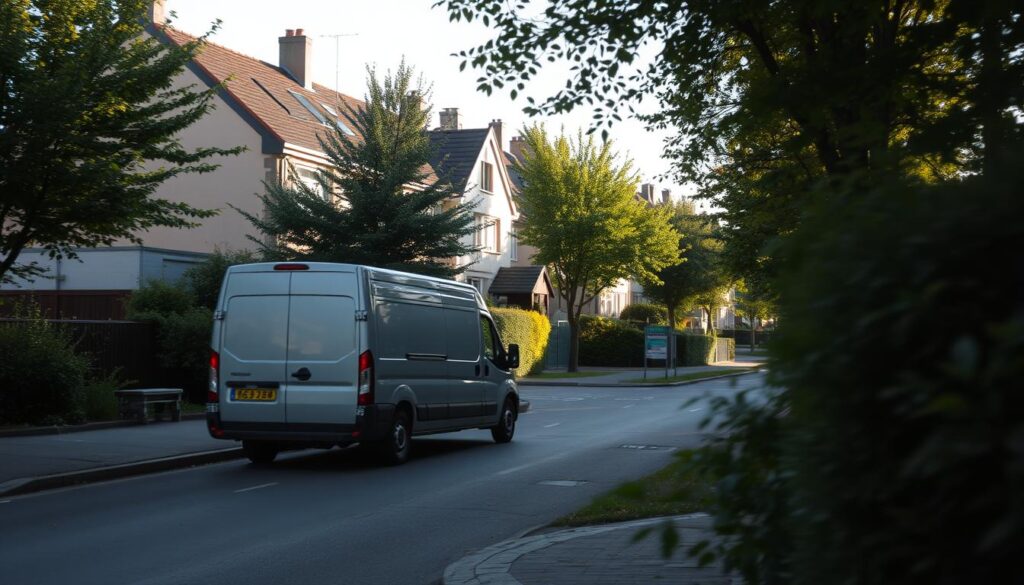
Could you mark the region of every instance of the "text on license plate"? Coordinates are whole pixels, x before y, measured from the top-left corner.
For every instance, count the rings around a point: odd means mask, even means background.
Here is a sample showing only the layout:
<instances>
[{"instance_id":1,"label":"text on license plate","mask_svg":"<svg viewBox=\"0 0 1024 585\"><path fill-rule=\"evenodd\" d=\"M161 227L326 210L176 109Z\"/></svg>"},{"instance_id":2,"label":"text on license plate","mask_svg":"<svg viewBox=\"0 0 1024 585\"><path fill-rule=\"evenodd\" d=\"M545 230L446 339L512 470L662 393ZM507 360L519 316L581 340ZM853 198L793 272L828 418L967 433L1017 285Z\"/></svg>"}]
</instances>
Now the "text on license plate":
<instances>
[{"instance_id":1,"label":"text on license plate","mask_svg":"<svg viewBox=\"0 0 1024 585\"><path fill-rule=\"evenodd\" d=\"M277 397L277 389L269 388L235 388L233 391L233 400L238 401L275 401Z\"/></svg>"}]
</instances>

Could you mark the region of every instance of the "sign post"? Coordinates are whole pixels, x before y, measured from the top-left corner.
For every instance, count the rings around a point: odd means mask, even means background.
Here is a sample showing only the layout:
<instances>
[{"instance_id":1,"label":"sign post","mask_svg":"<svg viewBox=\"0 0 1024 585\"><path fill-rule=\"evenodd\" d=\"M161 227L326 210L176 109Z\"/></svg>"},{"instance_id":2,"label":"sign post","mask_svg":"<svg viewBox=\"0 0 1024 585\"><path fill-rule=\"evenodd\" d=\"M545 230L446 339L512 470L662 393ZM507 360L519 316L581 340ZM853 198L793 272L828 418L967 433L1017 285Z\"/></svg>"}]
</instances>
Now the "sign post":
<instances>
[{"instance_id":1,"label":"sign post","mask_svg":"<svg viewBox=\"0 0 1024 585\"><path fill-rule=\"evenodd\" d=\"M644 380L647 376L647 365L648 360L662 360L665 365L665 378L668 378L669 362L669 352L671 331L667 326L653 325L647 325L645 331Z\"/></svg>"}]
</instances>

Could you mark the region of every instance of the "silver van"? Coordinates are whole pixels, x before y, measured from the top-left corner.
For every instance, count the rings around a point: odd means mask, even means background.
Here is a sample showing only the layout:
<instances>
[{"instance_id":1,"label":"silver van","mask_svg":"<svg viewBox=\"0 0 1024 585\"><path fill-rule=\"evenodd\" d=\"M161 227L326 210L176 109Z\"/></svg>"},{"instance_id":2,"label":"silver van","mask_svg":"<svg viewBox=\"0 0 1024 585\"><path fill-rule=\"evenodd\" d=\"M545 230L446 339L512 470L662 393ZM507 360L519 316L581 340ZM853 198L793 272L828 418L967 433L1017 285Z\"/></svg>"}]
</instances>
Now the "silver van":
<instances>
[{"instance_id":1,"label":"silver van","mask_svg":"<svg viewBox=\"0 0 1024 585\"><path fill-rule=\"evenodd\" d=\"M270 463L282 449L356 444L373 445L390 463L402 463L409 457L411 436L477 428L489 429L496 443L509 442L514 435L520 400L511 370L519 366L519 347L513 344L505 350L484 301L473 286L448 280L357 265L289 262L240 265L227 269L214 317L207 410L208 431L215 438L240 440L247 455L254 463Z\"/></svg>"}]
</instances>

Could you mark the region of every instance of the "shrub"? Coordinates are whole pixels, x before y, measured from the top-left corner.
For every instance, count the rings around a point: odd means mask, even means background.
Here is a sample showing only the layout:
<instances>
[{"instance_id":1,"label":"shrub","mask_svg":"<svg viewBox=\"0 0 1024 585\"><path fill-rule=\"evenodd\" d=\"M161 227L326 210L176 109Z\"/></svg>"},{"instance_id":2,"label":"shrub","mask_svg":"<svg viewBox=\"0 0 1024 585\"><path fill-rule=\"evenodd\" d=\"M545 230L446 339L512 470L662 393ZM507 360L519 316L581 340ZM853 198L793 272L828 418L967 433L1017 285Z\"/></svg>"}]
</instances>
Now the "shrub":
<instances>
[{"instance_id":1,"label":"shrub","mask_svg":"<svg viewBox=\"0 0 1024 585\"><path fill-rule=\"evenodd\" d=\"M215 309L223 279L227 268L233 265L251 263L259 260L253 252L247 251L223 251L217 250L201 263L187 270L184 275L185 285L197 304L211 310Z\"/></svg>"},{"instance_id":2,"label":"shrub","mask_svg":"<svg viewBox=\"0 0 1024 585\"><path fill-rule=\"evenodd\" d=\"M519 344L520 350L520 366L516 371L517 375L522 376L539 373L543 370L545 353L551 329L550 321L544 316L538 312L512 308L494 308L491 312L503 343L507 345L513 343Z\"/></svg>"},{"instance_id":3,"label":"shrub","mask_svg":"<svg viewBox=\"0 0 1024 585\"><path fill-rule=\"evenodd\" d=\"M685 333L676 336L676 354L679 366L684 367L708 365L714 361L716 345L716 340L714 336L695 333Z\"/></svg>"},{"instance_id":4,"label":"shrub","mask_svg":"<svg viewBox=\"0 0 1024 585\"><path fill-rule=\"evenodd\" d=\"M126 305L126 314L129 319L140 320L138 314L180 314L185 312L193 306L195 301L191 294L181 286L157 280L152 280L138 290L133 292Z\"/></svg>"},{"instance_id":5,"label":"shrub","mask_svg":"<svg viewBox=\"0 0 1024 585\"><path fill-rule=\"evenodd\" d=\"M643 365L644 335L641 330L619 321L602 317L580 316L580 347L579 364L587 366L618 367L639 367Z\"/></svg>"},{"instance_id":6,"label":"shrub","mask_svg":"<svg viewBox=\"0 0 1024 585\"><path fill-rule=\"evenodd\" d=\"M83 408L86 419L93 421L112 420L118 418L118 406L115 391L121 388L122 384L119 380L119 369L106 376L93 379L85 385L82 392L84 403Z\"/></svg>"},{"instance_id":7,"label":"shrub","mask_svg":"<svg viewBox=\"0 0 1024 585\"><path fill-rule=\"evenodd\" d=\"M67 331L43 319L38 305L16 307L15 317L24 321L0 324L0 389L0 419L10 423L54 424L78 423L84 419L83 400L81 392L89 365L87 358L75 353L73 341Z\"/></svg>"},{"instance_id":8,"label":"shrub","mask_svg":"<svg viewBox=\"0 0 1024 585\"><path fill-rule=\"evenodd\" d=\"M715 442L696 456L697 463L721 479L712 510L721 540L706 551L722 556L726 568L738 569L747 583L942 584L996 582L1019 572L1020 543L1024 541L1024 414L1024 269L1002 254L1024 247L1024 222L1014 221L1024 210L1018 187L1024 182L1019 164L1014 179L1003 183L972 176L950 185L927 187L901 185L821 199L795 237L785 244L788 265L780 285L782 327L773 341L770 380L769 402L762 407L742 396L717 401Z\"/></svg>"},{"instance_id":9,"label":"shrub","mask_svg":"<svg viewBox=\"0 0 1024 585\"><path fill-rule=\"evenodd\" d=\"M668 323L668 315L667 308L661 305L646 303L635 303L629 305L623 309L619 317L622 320L650 324L663 325Z\"/></svg>"},{"instance_id":10,"label":"shrub","mask_svg":"<svg viewBox=\"0 0 1024 585\"><path fill-rule=\"evenodd\" d=\"M181 387L190 401L198 403L205 400L205 387L208 374L208 364L212 323L212 310L192 305L192 296L182 288L154 280L135 293L129 303L129 319L155 322L157 331L157 345L160 353L159 358L166 384L172 387Z\"/></svg>"}]
</instances>

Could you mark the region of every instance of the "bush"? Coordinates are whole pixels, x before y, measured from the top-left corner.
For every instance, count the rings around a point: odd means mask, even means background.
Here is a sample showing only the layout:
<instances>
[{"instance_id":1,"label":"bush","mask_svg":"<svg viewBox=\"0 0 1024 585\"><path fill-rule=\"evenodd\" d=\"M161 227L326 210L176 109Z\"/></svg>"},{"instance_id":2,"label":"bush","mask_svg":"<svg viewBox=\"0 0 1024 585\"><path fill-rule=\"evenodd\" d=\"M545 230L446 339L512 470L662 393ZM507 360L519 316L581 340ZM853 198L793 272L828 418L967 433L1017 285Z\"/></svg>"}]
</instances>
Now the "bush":
<instances>
[{"instance_id":1,"label":"bush","mask_svg":"<svg viewBox=\"0 0 1024 585\"><path fill-rule=\"evenodd\" d=\"M128 305L130 319L155 322L157 331L157 346L160 352L159 360L167 386L182 388L190 402L200 403L205 400L212 321L212 310L192 305L192 296L182 288L154 280L135 293Z\"/></svg>"},{"instance_id":2,"label":"bush","mask_svg":"<svg viewBox=\"0 0 1024 585\"><path fill-rule=\"evenodd\" d=\"M638 322L648 324L663 325L668 323L668 313L667 308L661 305L646 303L635 303L629 305L623 309L619 317L621 320Z\"/></svg>"},{"instance_id":3,"label":"bush","mask_svg":"<svg viewBox=\"0 0 1024 585\"><path fill-rule=\"evenodd\" d=\"M115 391L123 387L118 378L119 370L115 371L107 376L93 379L86 384L82 391L84 402L83 408L86 419L91 421L114 420L118 418L118 405Z\"/></svg>"},{"instance_id":4,"label":"bush","mask_svg":"<svg viewBox=\"0 0 1024 585\"><path fill-rule=\"evenodd\" d=\"M184 275L185 284L194 299L195 303L211 310L215 309L221 287L227 268L233 265L251 263L259 260L253 252L247 251L223 251L217 250L201 263L187 270Z\"/></svg>"},{"instance_id":5,"label":"bush","mask_svg":"<svg viewBox=\"0 0 1024 585\"><path fill-rule=\"evenodd\" d=\"M133 292L126 305L126 314L128 319L141 320L137 315L144 314L180 314L189 310L196 303L193 297L184 287L157 280L152 280L138 290Z\"/></svg>"},{"instance_id":6,"label":"bush","mask_svg":"<svg viewBox=\"0 0 1024 585\"><path fill-rule=\"evenodd\" d=\"M716 529L724 538L709 550L724 558L726 568L739 569L746 583L947 584L996 582L1019 572L1020 543L1024 541L1024 353L1024 273L1018 261L1004 262L1006 252L1024 248L1024 223L1015 220L1024 210L1018 187L1024 182L1018 165L1014 180L999 184L974 176L952 185L929 187L903 185L822 199L785 249L788 264L780 289L782 325L772 343L770 380L775 390L763 408L742 396L717 402L716 443L699 453L696 462L721 479L715 501Z\"/></svg>"},{"instance_id":7,"label":"bush","mask_svg":"<svg viewBox=\"0 0 1024 585\"><path fill-rule=\"evenodd\" d=\"M695 333L685 333L676 336L676 356L679 367L703 366L712 363L715 357L716 340L714 336Z\"/></svg>"},{"instance_id":8,"label":"bush","mask_svg":"<svg viewBox=\"0 0 1024 585\"><path fill-rule=\"evenodd\" d=\"M643 367L644 334L641 330L622 322L602 317L588 316L580 316L580 347L579 364L587 366L614 367Z\"/></svg>"},{"instance_id":9,"label":"bush","mask_svg":"<svg viewBox=\"0 0 1024 585\"><path fill-rule=\"evenodd\" d=\"M512 308L493 308L491 312L503 343L507 345L513 343L518 344L520 348L520 366L516 371L517 375L522 376L539 373L544 369L544 357L548 342L551 329L550 321L543 315L538 312Z\"/></svg>"},{"instance_id":10,"label":"bush","mask_svg":"<svg viewBox=\"0 0 1024 585\"><path fill-rule=\"evenodd\" d=\"M0 389L0 419L9 423L56 424L78 423L84 420L82 389L89 364L86 358L75 353L72 339L68 332L44 319L37 305L16 307L15 317L26 321L0 324Z\"/></svg>"}]
</instances>

